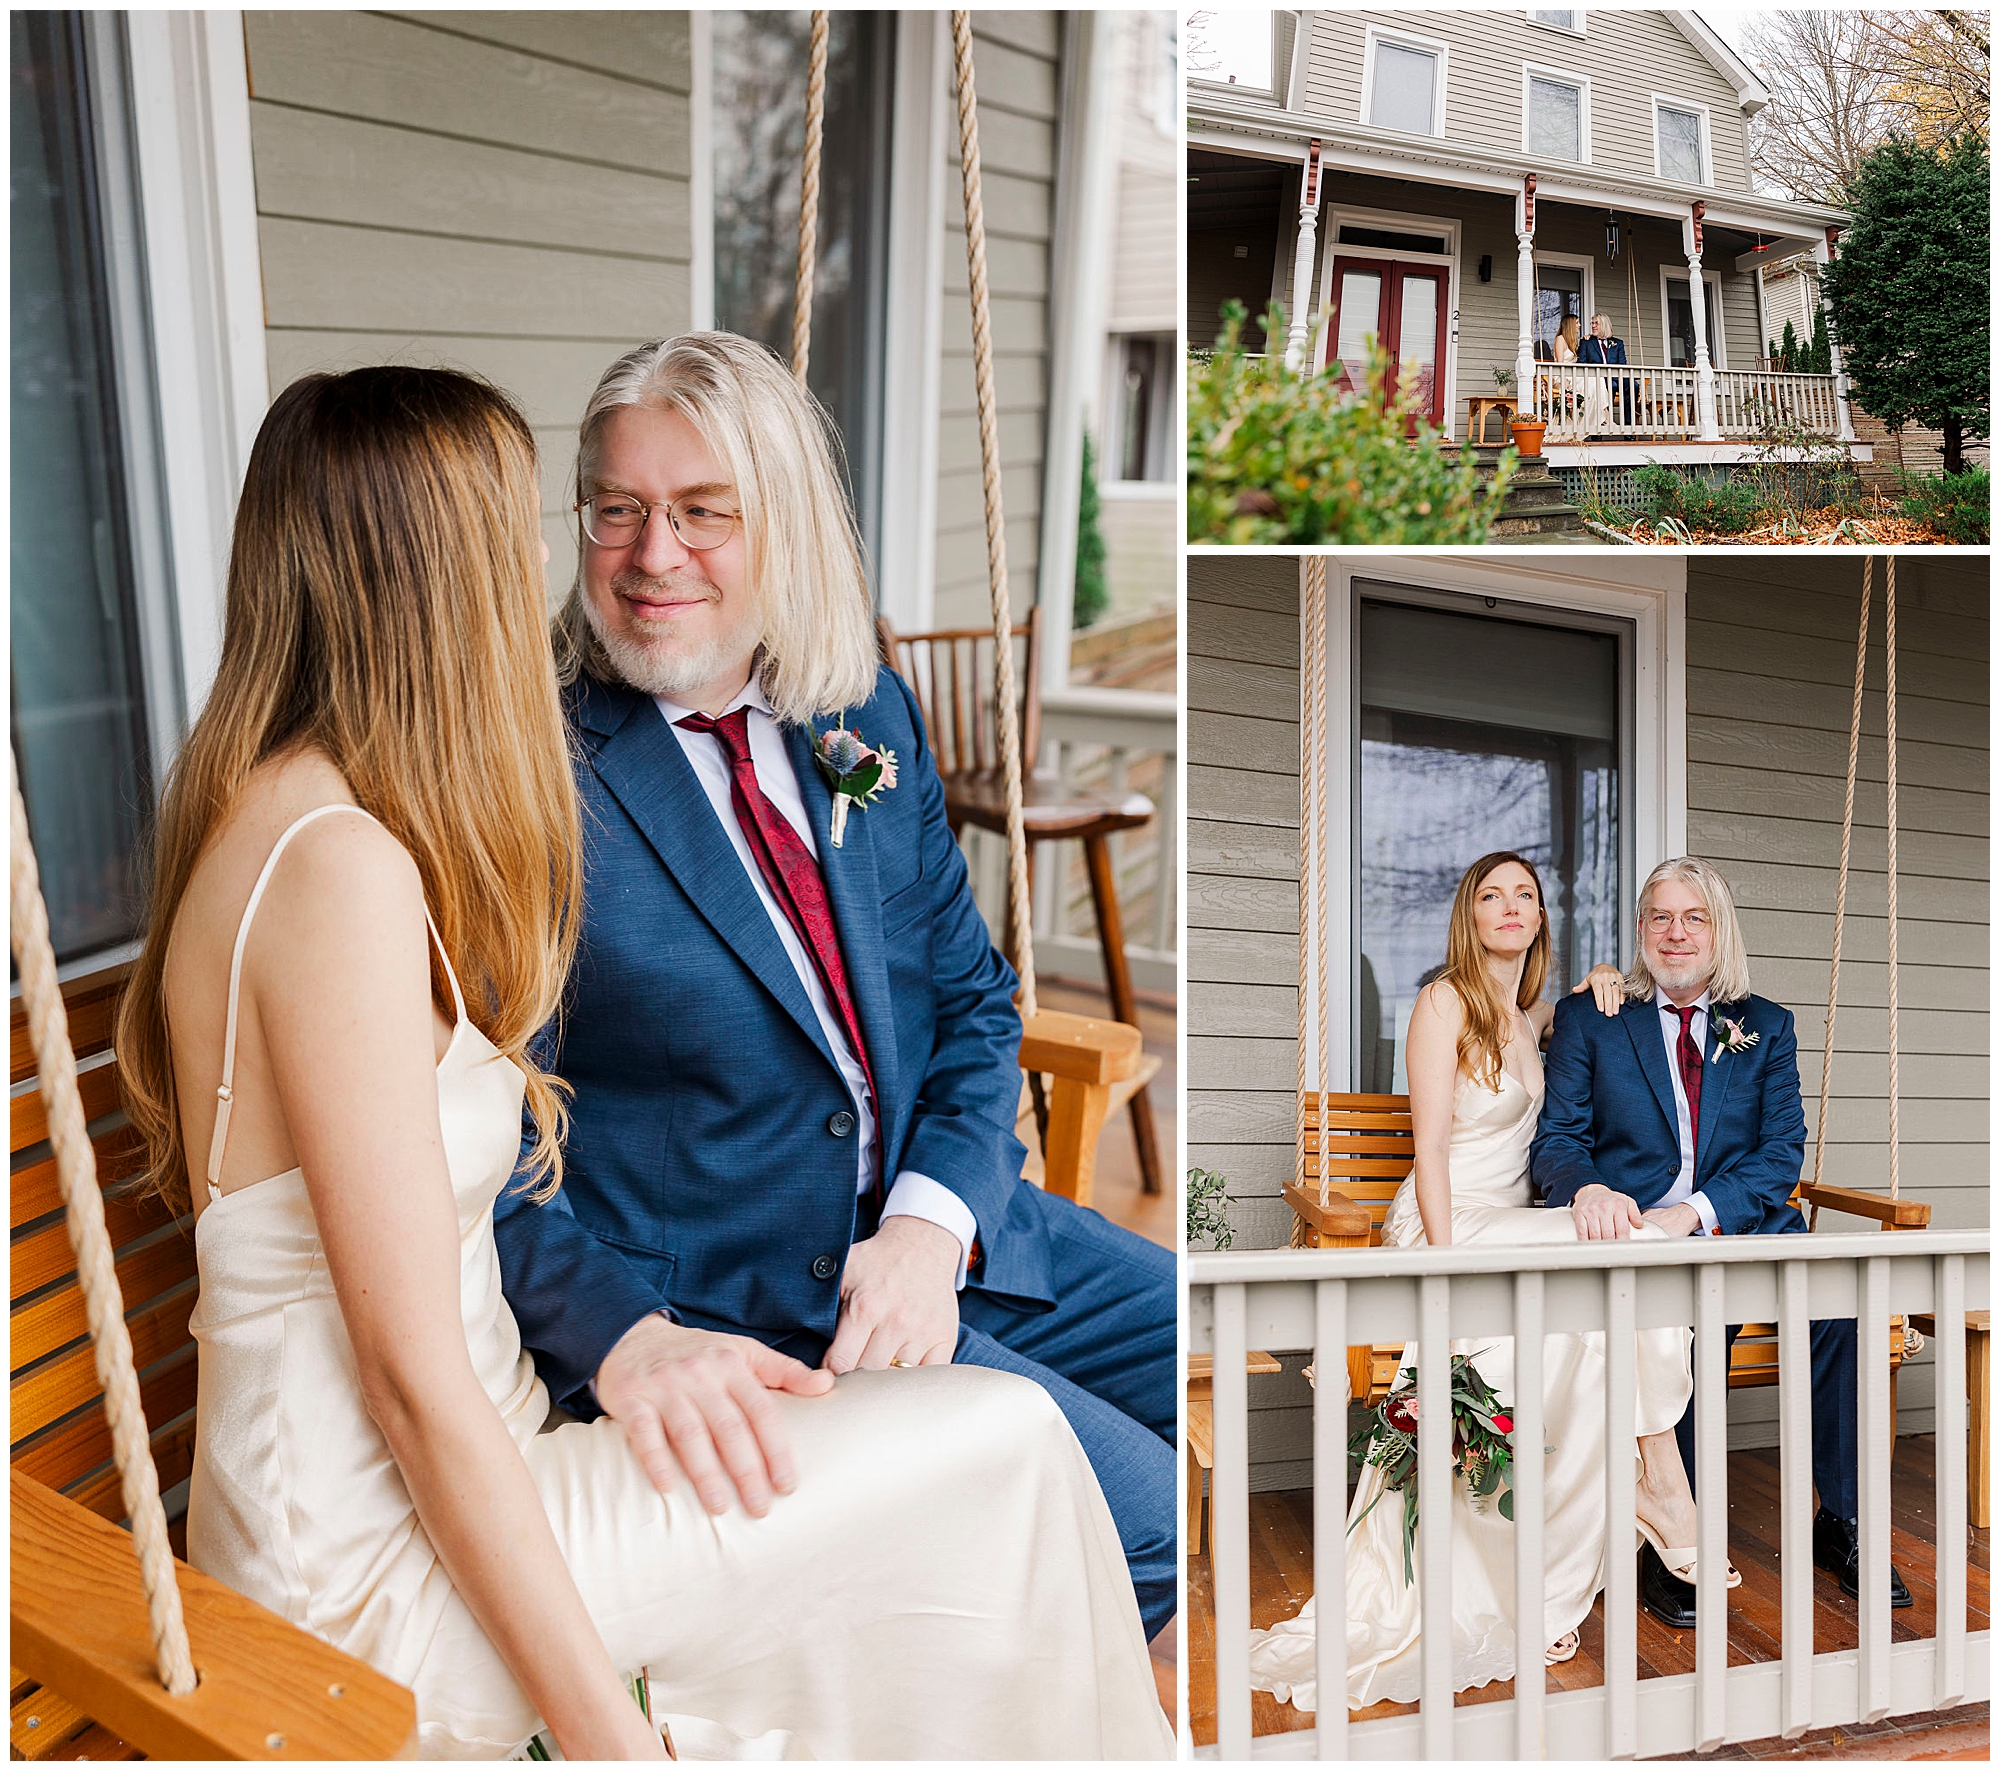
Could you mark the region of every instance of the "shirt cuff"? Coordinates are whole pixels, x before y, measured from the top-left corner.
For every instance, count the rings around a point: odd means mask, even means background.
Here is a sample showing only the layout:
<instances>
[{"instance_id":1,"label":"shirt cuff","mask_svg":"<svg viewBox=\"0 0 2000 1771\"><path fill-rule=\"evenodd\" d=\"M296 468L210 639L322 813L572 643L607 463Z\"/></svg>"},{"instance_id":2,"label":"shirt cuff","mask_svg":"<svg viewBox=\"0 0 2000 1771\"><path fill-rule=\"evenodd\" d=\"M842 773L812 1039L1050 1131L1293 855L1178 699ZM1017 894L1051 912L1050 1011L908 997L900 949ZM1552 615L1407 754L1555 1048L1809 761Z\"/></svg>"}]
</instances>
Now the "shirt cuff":
<instances>
[{"instance_id":1,"label":"shirt cuff","mask_svg":"<svg viewBox=\"0 0 2000 1771\"><path fill-rule=\"evenodd\" d=\"M1702 1192L1697 1191L1691 1194L1687 1202L1694 1208L1700 1220L1705 1234L1714 1235L1719 1233L1718 1220L1713 1206Z\"/></svg>"},{"instance_id":2,"label":"shirt cuff","mask_svg":"<svg viewBox=\"0 0 2000 1771\"><path fill-rule=\"evenodd\" d=\"M965 1288L971 1252L978 1235L977 1220L960 1197L930 1177L915 1171L902 1171L890 1189L882 1215L884 1219L893 1216L911 1216L937 1225L955 1236L961 1251L954 1284L956 1291Z\"/></svg>"}]
</instances>

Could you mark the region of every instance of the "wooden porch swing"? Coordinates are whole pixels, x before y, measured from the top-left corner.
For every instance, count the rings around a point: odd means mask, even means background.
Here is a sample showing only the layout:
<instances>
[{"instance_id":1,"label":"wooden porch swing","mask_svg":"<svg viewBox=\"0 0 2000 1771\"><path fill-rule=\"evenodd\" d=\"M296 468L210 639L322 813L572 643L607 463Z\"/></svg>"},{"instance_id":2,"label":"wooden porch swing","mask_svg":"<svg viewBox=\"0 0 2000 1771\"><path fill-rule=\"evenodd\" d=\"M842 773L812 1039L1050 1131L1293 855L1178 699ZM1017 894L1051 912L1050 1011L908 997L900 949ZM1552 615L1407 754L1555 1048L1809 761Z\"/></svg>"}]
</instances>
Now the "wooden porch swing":
<instances>
[{"instance_id":1,"label":"wooden porch swing","mask_svg":"<svg viewBox=\"0 0 2000 1771\"><path fill-rule=\"evenodd\" d=\"M1409 1096L1333 1092L1324 1085L1331 1007L1320 981L1326 977L1325 570L1323 558L1301 562L1308 651L1302 681L1301 913L1295 1176L1282 1191L1294 1214L1293 1247L1378 1246L1389 1203L1414 1164ZM1812 1181L1798 1184L1790 1202L1816 1222L1821 1208L1873 1220L1889 1232L1928 1228L1930 1205L1900 1198L1898 1133L1897 766L1895 555L1890 553L1886 573L1887 874L1889 1079L1889 1185L1886 1194L1823 1183L1841 952L1846 908L1874 555L1865 556ZM1729 1387L1766 1387L1778 1381L1776 1325L1745 1325L1732 1350ZM1350 1396L1376 1405L1389 1393L1404 1349L1400 1343L1348 1348ZM1906 1355L1907 1324L1892 1319L1888 1348L1893 1423L1896 1374ZM1308 1087L1309 1047L1320 1055L1321 1086ZM1317 1044L1309 1041L1311 1002L1317 1002Z\"/></svg>"},{"instance_id":2,"label":"wooden porch swing","mask_svg":"<svg viewBox=\"0 0 2000 1771\"><path fill-rule=\"evenodd\" d=\"M66 992L60 987L19 785L12 789L11 934L23 992L10 1052L13 1083L37 1074L40 1089L11 1100L11 1153L48 1142L51 1154L13 1174L10 1221L15 1231L65 1213L12 1243L11 1741L23 1758L384 1758L416 1755L416 1706L408 1690L174 1558L184 1522L169 1525L161 1495L187 1478L193 1449L195 1259L189 1221L119 1188L137 1168L137 1141L122 1123L92 1139L88 1127L117 1113L120 1089L110 1036L127 967L101 974ZM1087 1198L1097 1139L1117 1087L1140 1069L1142 1036L1134 1026L1041 1010L1036 1000L998 450L970 15L952 12L1001 742L1012 880L1011 947L1021 982L1023 1073L1047 1079L1043 1161L1049 1190ZM803 385L809 354L829 14L816 10L812 25L793 348L793 371Z\"/></svg>"}]
</instances>

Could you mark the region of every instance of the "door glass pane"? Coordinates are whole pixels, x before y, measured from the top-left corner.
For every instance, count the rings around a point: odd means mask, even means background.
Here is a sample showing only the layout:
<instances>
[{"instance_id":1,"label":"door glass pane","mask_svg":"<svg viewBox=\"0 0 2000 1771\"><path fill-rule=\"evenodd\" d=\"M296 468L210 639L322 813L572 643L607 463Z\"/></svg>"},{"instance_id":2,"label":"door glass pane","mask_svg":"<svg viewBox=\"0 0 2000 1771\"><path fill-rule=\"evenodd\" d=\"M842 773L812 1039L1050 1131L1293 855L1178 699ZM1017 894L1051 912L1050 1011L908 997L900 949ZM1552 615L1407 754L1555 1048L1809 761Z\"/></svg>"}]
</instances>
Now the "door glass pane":
<instances>
[{"instance_id":1,"label":"door glass pane","mask_svg":"<svg viewBox=\"0 0 2000 1771\"><path fill-rule=\"evenodd\" d=\"M1386 42L1377 43L1370 120L1374 126L1424 134L1434 133L1433 120L1434 79L1437 59L1433 54Z\"/></svg>"},{"instance_id":2,"label":"door glass pane","mask_svg":"<svg viewBox=\"0 0 2000 1771\"><path fill-rule=\"evenodd\" d=\"M1436 378L1436 351L1438 324L1439 288L1436 278L1405 275L1402 284L1400 337L1397 348L1400 389L1415 389L1420 413L1430 413Z\"/></svg>"},{"instance_id":3,"label":"door glass pane","mask_svg":"<svg viewBox=\"0 0 2000 1771\"><path fill-rule=\"evenodd\" d=\"M1379 336L1382 281L1380 273L1348 270L1341 273L1336 354L1340 369L1340 387L1356 389L1366 386L1370 340Z\"/></svg>"},{"instance_id":4,"label":"door glass pane","mask_svg":"<svg viewBox=\"0 0 2000 1771\"><path fill-rule=\"evenodd\" d=\"M134 937L138 923L138 854L152 802L151 771L103 251L99 178L126 171L97 165L90 115L90 84L78 14L15 12L11 24L11 736L59 963L119 945Z\"/></svg>"},{"instance_id":5,"label":"door glass pane","mask_svg":"<svg viewBox=\"0 0 2000 1771\"><path fill-rule=\"evenodd\" d=\"M1529 148L1533 153L1577 161L1582 159L1581 130L1581 88L1567 83L1539 78L1530 78Z\"/></svg>"},{"instance_id":6,"label":"door glass pane","mask_svg":"<svg viewBox=\"0 0 2000 1771\"><path fill-rule=\"evenodd\" d=\"M1694 113L1660 105L1658 112L1661 177L1691 183L1704 183L1700 146L1700 116Z\"/></svg>"},{"instance_id":7,"label":"door glass pane","mask_svg":"<svg viewBox=\"0 0 2000 1771\"><path fill-rule=\"evenodd\" d=\"M1617 635L1373 599L1363 595L1360 617L1360 925L1358 1085L1365 1092L1406 1092L1405 1037L1416 994L1443 966L1450 907L1461 874L1481 854L1510 848L1532 859L1543 879L1553 939L1552 974L1544 993L1556 999L1600 960L1617 964L1624 922L1620 668Z\"/></svg>"},{"instance_id":8,"label":"door glass pane","mask_svg":"<svg viewBox=\"0 0 2000 1771\"><path fill-rule=\"evenodd\" d=\"M879 532L880 403L894 14L835 11L830 23L809 385L833 416L845 446L847 472L871 560ZM810 26L808 12L716 12L711 15L715 324L761 341L790 361Z\"/></svg>"},{"instance_id":9,"label":"door glass pane","mask_svg":"<svg viewBox=\"0 0 2000 1771\"><path fill-rule=\"evenodd\" d=\"M1535 271L1535 289L1533 319L1534 355L1540 360L1555 359L1554 342L1567 318L1577 319L1576 338L1569 343L1573 352L1584 334L1583 295L1583 277L1581 269L1537 264Z\"/></svg>"}]
</instances>

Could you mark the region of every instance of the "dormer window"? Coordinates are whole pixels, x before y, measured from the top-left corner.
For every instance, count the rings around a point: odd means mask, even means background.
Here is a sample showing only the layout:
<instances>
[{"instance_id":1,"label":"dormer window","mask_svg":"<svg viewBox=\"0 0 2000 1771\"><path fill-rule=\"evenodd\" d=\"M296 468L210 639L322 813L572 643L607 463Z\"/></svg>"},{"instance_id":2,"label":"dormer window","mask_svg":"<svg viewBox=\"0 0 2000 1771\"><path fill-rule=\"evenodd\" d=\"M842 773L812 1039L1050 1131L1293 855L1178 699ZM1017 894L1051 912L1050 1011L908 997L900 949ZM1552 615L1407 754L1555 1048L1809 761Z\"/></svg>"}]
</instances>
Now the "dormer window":
<instances>
[{"instance_id":1,"label":"dormer window","mask_svg":"<svg viewBox=\"0 0 2000 1771\"><path fill-rule=\"evenodd\" d=\"M1583 9L1531 9L1527 15L1532 22L1577 35L1585 35L1585 13Z\"/></svg>"},{"instance_id":2,"label":"dormer window","mask_svg":"<svg viewBox=\"0 0 2000 1771\"><path fill-rule=\"evenodd\" d=\"M1525 66L1523 72L1524 130L1523 150L1539 159L1587 163L1589 159L1589 82L1549 69Z\"/></svg>"},{"instance_id":3,"label":"dormer window","mask_svg":"<svg viewBox=\"0 0 2000 1771\"><path fill-rule=\"evenodd\" d=\"M1705 107L1680 105L1656 96L1654 103L1657 173L1660 178L1688 184L1703 185L1709 183L1708 116Z\"/></svg>"},{"instance_id":4,"label":"dormer window","mask_svg":"<svg viewBox=\"0 0 2000 1771\"><path fill-rule=\"evenodd\" d=\"M1368 126L1409 134L1443 136L1448 50L1442 41L1388 31L1372 25L1367 29L1361 119Z\"/></svg>"}]
</instances>

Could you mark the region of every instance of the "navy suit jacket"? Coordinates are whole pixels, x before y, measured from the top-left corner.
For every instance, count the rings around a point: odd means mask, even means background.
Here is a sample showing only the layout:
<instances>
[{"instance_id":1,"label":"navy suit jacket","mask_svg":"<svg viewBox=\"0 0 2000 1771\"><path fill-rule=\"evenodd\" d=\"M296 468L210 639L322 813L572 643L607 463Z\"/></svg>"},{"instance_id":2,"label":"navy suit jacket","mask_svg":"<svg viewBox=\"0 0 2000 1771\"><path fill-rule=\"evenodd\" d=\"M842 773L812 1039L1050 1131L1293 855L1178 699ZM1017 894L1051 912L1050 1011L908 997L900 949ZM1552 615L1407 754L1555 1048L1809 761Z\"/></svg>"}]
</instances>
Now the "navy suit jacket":
<instances>
[{"instance_id":1,"label":"navy suit jacket","mask_svg":"<svg viewBox=\"0 0 2000 1771\"><path fill-rule=\"evenodd\" d=\"M1550 1207L1569 1206L1582 1186L1599 1182L1647 1209L1658 1203L1679 1175L1681 1155L1673 1083L1657 1010L1651 1001L1628 1001L1617 1016L1605 1016L1588 996L1566 996L1558 1005L1545 1065L1546 1094L1530 1156L1532 1181ZM1804 1231L1805 1219L1788 1201L1801 1175L1805 1136L1793 1019L1791 1011L1755 995L1710 1008L1693 1183L1715 1208L1719 1229L1728 1234ZM1718 1021L1724 1015L1760 1037L1754 1046L1716 1058Z\"/></svg>"},{"instance_id":2,"label":"navy suit jacket","mask_svg":"<svg viewBox=\"0 0 2000 1771\"><path fill-rule=\"evenodd\" d=\"M1597 364L1626 365L1628 361L1625 346L1622 340L1615 338L1601 341L1592 336L1581 341L1577 354L1578 363Z\"/></svg>"},{"instance_id":3,"label":"navy suit jacket","mask_svg":"<svg viewBox=\"0 0 2000 1771\"><path fill-rule=\"evenodd\" d=\"M632 1323L662 1306L694 1326L745 1333L815 1363L836 1326L841 1266L862 1222L853 1103L797 974L694 770L651 696L583 678L567 693L585 837L584 927L564 1010L539 1038L537 1057L573 1087L562 1190L539 1208L512 1187L495 1208L504 1290L550 1392L575 1414L596 1414L587 1386L603 1357ZM975 906L917 707L904 682L883 669L868 704L847 710L848 726L899 757L899 785L848 819L842 848L827 839L832 797L810 747L830 718L785 733L837 924L877 1091L885 1180L915 1169L958 1194L978 1222L980 1259L968 1282L1046 1308L1053 1300L1047 1237L1021 1178L1024 1150L1014 1133L1020 1083L1015 980Z\"/></svg>"}]
</instances>

